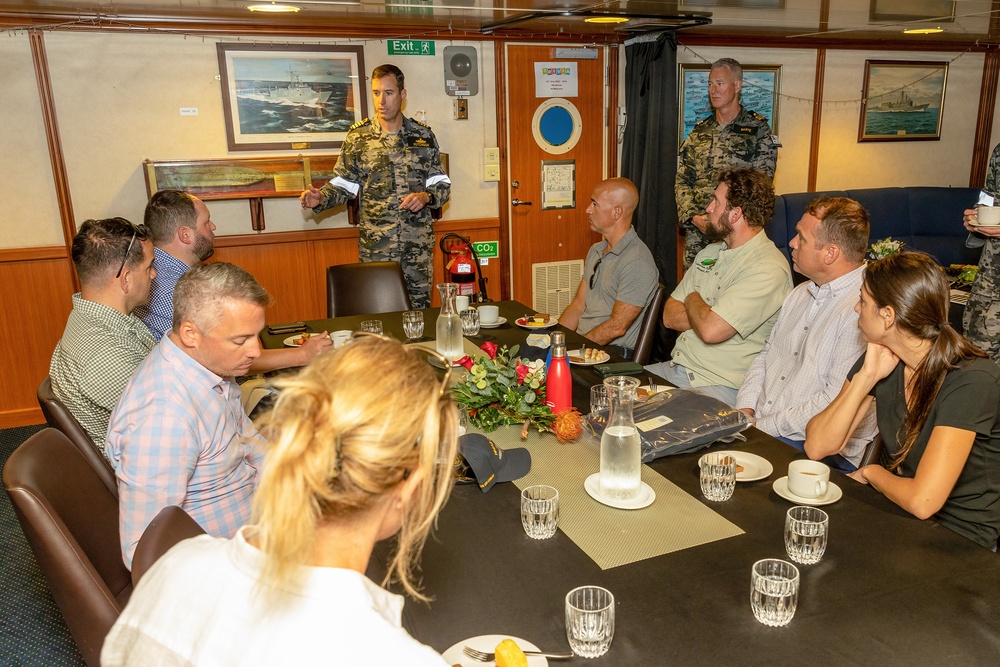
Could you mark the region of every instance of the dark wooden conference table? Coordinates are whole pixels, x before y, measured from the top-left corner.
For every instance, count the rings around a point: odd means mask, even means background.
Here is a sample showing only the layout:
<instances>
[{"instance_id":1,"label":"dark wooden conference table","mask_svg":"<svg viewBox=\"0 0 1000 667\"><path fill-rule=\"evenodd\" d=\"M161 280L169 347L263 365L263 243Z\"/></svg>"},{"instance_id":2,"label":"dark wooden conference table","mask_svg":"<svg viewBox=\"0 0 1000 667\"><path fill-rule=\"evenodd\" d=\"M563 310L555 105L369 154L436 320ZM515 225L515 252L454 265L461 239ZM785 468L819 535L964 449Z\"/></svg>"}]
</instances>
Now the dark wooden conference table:
<instances>
[{"instance_id":1,"label":"dark wooden conference table","mask_svg":"<svg viewBox=\"0 0 1000 667\"><path fill-rule=\"evenodd\" d=\"M744 534L603 571L561 531L547 541L527 538L519 522L519 490L512 484L499 484L483 495L475 485L457 485L422 556L423 591L435 599L429 606L408 599L403 614L404 627L416 638L440 651L475 635L498 634L521 637L547 650L567 650L563 598L574 587L591 584L607 587L616 598L616 630L609 653L592 661L577 657L562 664L651 665L977 665L994 665L1000 661L1000 556L931 521L918 521L874 490L833 471L830 479L844 491L843 499L824 508L830 515L830 543L821 563L800 567L800 598L794 619L785 628L769 628L755 621L749 602L751 565L760 558L786 558L783 542L784 514L793 505L772 491L772 484L801 453L753 428L745 441L724 447L753 452L771 461L775 472L766 480L739 484L731 501L711 504L700 495L697 461L702 452L663 458L649 464L651 468L744 530ZM513 319L531 311L517 302L501 302L500 311L509 324L481 333L499 343L524 343L527 332L512 325ZM590 386L601 380L593 370L574 366L574 404L586 413ZM310 330L358 329L363 316L309 322ZM380 582L391 544L379 544L368 575ZM386 332L402 339L401 313L379 314ZM433 335L436 310L426 311L426 331ZM285 337L263 335L265 347L279 346ZM576 333L566 331L569 348L583 341Z\"/></svg>"}]
</instances>

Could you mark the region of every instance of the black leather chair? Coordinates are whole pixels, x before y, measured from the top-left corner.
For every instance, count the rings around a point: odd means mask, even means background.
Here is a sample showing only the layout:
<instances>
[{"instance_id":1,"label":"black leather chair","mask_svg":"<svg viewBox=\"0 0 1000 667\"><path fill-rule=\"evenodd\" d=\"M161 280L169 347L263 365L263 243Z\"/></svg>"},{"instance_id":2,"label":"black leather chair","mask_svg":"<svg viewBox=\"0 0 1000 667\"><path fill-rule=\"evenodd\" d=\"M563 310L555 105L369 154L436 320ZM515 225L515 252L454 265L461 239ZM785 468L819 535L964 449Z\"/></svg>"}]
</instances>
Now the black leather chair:
<instances>
[{"instance_id":1,"label":"black leather chair","mask_svg":"<svg viewBox=\"0 0 1000 667\"><path fill-rule=\"evenodd\" d=\"M131 576L133 587L137 586L138 582L159 558L180 541L206 533L204 529L179 506L168 506L161 510L146 528L138 542L133 556Z\"/></svg>"},{"instance_id":2,"label":"black leather chair","mask_svg":"<svg viewBox=\"0 0 1000 667\"><path fill-rule=\"evenodd\" d=\"M47 423L51 427L59 430L75 445L94 469L116 499L118 495L117 479L114 470L102 451L96 445L82 426L61 400L56 397L52 388L51 379L48 375L40 385L37 391L37 399Z\"/></svg>"},{"instance_id":3,"label":"black leather chair","mask_svg":"<svg viewBox=\"0 0 1000 667\"><path fill-rule=\"evenodd\" d=\"M130 596L132 589L130 573L123 563L119 538L119 510L117 497L111 493L83 452L59 430L47 428L28 439L11 455L3 469L3 482L23 531L84 660L91 666L97 666L104 639Z\"/></svg>"},{"instance_id":4,"label":"black leather chair","mask_svg":"<svg viewBox=\"0 0 1000 667\"><path fill-rule=\"evenodd\" d=\"M655 338L656 332L662 317L662 311L665 294L665 285L659 282L652 299L643 316L637 340L632 357L635 362L643 365L650 364L652 348Z\"/></svg>"},{"instance_id":5,"label":"black leather chair","mask_svg":"<svg viewBox=\"0 0 1000 667\"><path fill-rule=\"evenodd\" d=\"M367 262L363 263L336 265L327 268L328 317L334 317L402 311L411 309L411 304L401 266L398 262Z\"/></svg>"}]
</instances>

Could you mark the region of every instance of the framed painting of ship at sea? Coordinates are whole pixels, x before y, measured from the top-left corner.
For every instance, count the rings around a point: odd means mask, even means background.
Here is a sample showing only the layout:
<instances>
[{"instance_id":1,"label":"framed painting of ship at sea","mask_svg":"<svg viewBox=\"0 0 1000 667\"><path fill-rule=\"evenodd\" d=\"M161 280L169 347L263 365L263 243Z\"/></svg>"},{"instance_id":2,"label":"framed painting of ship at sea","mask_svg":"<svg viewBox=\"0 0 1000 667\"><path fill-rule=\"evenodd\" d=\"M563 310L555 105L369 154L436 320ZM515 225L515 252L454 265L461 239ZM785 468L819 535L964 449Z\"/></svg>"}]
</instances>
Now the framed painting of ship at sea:
<instances>
[{"instance_id":1,"label":"framed painting of ship at sea","mask_svg":"<svg viewBox=\"0 0 1000 667\"><path fill-rule=\"evenodd\" d=\"M940 134L948 66L946 62L888 61L867 60L861 106L858 141L893 141L940 140Z\"/></svg>"},{"instance_id":2,"label":"framed painting of ship at sea","mask_svg":"<svg viewBox=\"0 0 1000 667\"><path fill-rule=\"evenodd\" d=\"M367 117L368 107L362 46L241 44L218 43L218 51L222 96L229 151L295 150L340 148L351 125Z\"/></svg>"}]
</instances>

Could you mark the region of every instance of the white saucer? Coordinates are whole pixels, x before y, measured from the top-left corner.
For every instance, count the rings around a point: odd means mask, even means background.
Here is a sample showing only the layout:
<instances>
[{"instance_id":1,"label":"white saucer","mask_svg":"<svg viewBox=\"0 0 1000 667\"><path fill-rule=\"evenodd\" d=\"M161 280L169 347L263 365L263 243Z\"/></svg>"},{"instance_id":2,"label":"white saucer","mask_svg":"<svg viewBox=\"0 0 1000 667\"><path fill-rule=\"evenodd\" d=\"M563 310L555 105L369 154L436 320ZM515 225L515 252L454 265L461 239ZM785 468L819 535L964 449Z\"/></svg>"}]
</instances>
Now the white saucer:
<instances>
[{"instance_id":1,"label":"white saucer","mask_svg":"<svg viewBox=\"0 0 1000 667\"><path fill-rule=\"evenodd\" d=\"M503 325L507 323L507 319L503 317L498 317L497 321L493 323L489 324L480 321L480 328L496 328Z\"/></svg>"},{"instance_id":2,"label":"white saucer","mask_svg":"<svg viewBox=\"0 0 1000 667\"><path fill-rule=\"evenodd\" d=\"M538 325L522 323L522 318L517 318L514 322L518 327L529 330L547 329L556 326L558 323L558 319L554 317L550 317L549 321L543 324Z\"/></svg>"},{"instance_id":3,"label":"white saucer","mask_svg":"<svg viewBox=\"0 0 1000 667\"><path fill-rule=\"evenodd\" d=\"M512 639L523 651L540 651L538 647L530 642L519 638L507 635L482 635L460 641L443 652L442 656L449 665L460 665L464 667L482 667L494 663L485 663L477 661L465 655L462 651L463 647L467 645L474 649L492 653L498 644L505 639ZM529 656L527 660L528 667L548 667L548 661L545 657Z\"/></svg>"},{"instance_id":4,"label":"white saucer","mask_svg":"<svg viewBox=\"0 0 1000 667\"><path fill-rule=\"evenodd\" d=\"M720 451L719 454L726 454L735 458L737 464L744 469L736 473L736 478L737 482L748 482L761 480L767 478L773 471L773 467L771 463L762 457L755 454L738 451ZM704 456L699 459L699 469L703 464Z\"/></svg>"},{"instance_id":5,"label":"white saucer","mask_svg":"<svg viewBox=\"0 0 1000 667\"><path fill-rule=\"evenodd\" d=\"M567 351L567 358L571 365L586 366L591 366L609 361L611 356L605 351L599 351L599 357L588 360L584 360L581 356L581 350L579 349Z\"/></svg>"},{"instance_id":6,"label":"white saucer","mask_svg":"<svg viewBox=\"0 0 1000 667\"><path fill-rule=\"evenodd\" d=\"M283 344L288 347L300 347L301 343L294 342L304 337L310 338L321 334L317 332L315 333L302 332L284 339Z\"/></svg>"},{"instance_id":7,"label":"white saucer","mask_svg":"<svg viewBox=\"0 0 1000 667\"><path fill-rule=\"evenodd\" d=\"M649 506L655 499L656 495L654 490L647 484L643 482L639 493L634 499L628 500L619 500L606 498L600 493L599 473L594 473L585 480L585 489L590 496L599 502L608 506L620 509L640 509Z\"/></svg>"},{"instance_id":8,"label":"white saucer","mask_svg":"<svg viewBox=\"0 0 1000 667\"><path fill-rule=\"evenodd\" d=\"M996 227L1000 226L1000 222L992 224L984 223L977 221L973 221L970 223L974 226L981 227Z\"/></svg>"},{"instance_id":9,"label":"white saucer","mask_svg":"<svg viewBox=\"0 0 1000 667\"><path fill-rule=\"evenodd\" d=\"M798 505L819 506L831 504L840 500L843 494L842 490L832 482L829 482L827 492L824 496L817 498L805 498L792 493L788 488L787 484L788 478L785 476L776 480L773 484L773 490L780 496L785 499Z\"/></svg>"}]
</instances>

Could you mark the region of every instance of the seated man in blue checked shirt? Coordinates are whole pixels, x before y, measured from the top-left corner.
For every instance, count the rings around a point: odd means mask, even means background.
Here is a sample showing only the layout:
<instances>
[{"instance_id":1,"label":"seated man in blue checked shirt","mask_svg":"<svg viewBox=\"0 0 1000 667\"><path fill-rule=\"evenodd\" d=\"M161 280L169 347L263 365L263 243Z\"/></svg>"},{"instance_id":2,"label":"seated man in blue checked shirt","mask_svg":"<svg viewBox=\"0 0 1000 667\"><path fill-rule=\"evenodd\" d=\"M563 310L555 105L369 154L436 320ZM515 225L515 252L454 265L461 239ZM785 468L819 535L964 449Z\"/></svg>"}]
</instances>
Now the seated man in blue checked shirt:
<instances>
[{"instance_id":1,"label":"seated man in blue checked shirt","mask_svg":"<svg viewBox=\"0 0 1000 667\"><path fill-rule=\"evenodd\" d=\"M241 391L232 378L246 374L261 352L258 333L264 325L264 310L271 298L249 273L233 264L215 263L194 268L183 275L175 286L173 327L136 370L111 416L106 449L118 479L120 506L120 536L125 564L130 567L136 544L150 521L166 506L179 505L212 536L230 537L249 519L252 500L263 461L260 436L241 406Z\"/></svg>"},{"instance_id":2,"label":"seated man in blue checked shirt","mask_svg":"<svg viewBox=\"0 0 1000 667\"><path fill-rule=\"evenodd\" d=\"M755 420L758 428L802 450L808 421L828 406L841 390L848 372L867 347L858 325L858 315L855 310L864 276L864 255L868 245L870 228L868 214L858 202L847 198L816 198L796 226L797 234L790 242L794 269L811 280L796 287L784 301L780 314L764 347L748 369L734 405ZM877 431L873 406L858 426L841 455L846 461L832 462L846 472L854 470Z\"/></svg>"}]
</instances>

